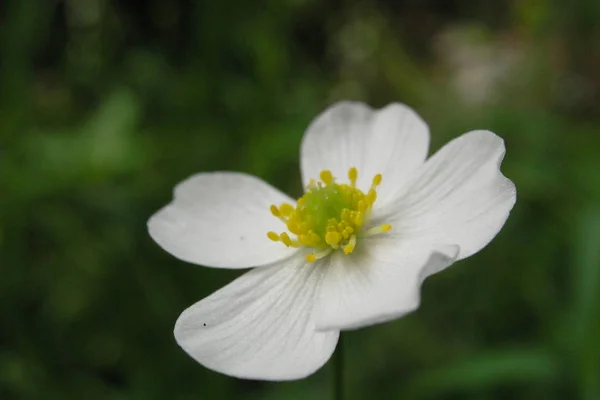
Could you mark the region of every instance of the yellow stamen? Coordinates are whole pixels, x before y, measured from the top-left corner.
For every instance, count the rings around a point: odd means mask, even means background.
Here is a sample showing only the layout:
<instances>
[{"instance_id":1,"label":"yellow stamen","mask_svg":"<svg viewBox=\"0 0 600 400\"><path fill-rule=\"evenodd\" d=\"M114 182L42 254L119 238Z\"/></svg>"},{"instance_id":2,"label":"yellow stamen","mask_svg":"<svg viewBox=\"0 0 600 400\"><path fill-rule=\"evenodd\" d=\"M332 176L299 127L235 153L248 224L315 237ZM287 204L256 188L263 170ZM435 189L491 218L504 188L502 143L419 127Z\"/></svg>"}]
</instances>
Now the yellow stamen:
<instances>
[{"instance_id":1,"label":"yellow stamen","mask_svg":"<svg viewBox=\"0 0 600 400\"><path fill-rule=\"evenodd\" d=\"M377 198L377 193L374 189L370 189L367 196L367 203L371 206L374 204Z\"/></svg>"},{"instance_id":2,"label":"yellow stamen","mask_svg":"<svg viewBox=\"0 0 600 400\"><path fill-rule=\"evenodd\" d=\"M363 220L363 213L359 212L358 212L355 217L354 220L354 224L358 227L362 226Z\"/></svg>"},{"instance_id":3,"label":"yellow stamen","mask_svg":"<svg viewBox=\"0 0 600 400\"><path fill-rule=\"evenodd\" d=\"M335 231L331 231L326 233L325 239L326 243L330 245L332 247L336 249L339 247L339 244L342 239L342 235L339 232Z\"/></svg>"},{"instance_id":4,"label":"yellow stamen","mask_svg":"<svg viewBox=\"0 0 600 400\"><path fill-rule=\"evenodd\" d=\"M380 174L376 174L378 175L375 175L372 181L372 189L373 189L380 185L382 180L382 175Z\"/></svg>"},{"instance_id":5,"label":"yellow stamen","mask_svg":"<svg viewBox=\"0 0 600 400\"><path fill-rule=\"evenodd\" d=\"M281 242L288 247L310 247L316 250L306 255L307 262L313 262L328 255L335 250L342 249L345 255L353 252L360 238L387 232L391 229L391 225L385 224L363 231L361 227L369 221L372 208L377 199L377 189L382 181L382 175L378 174L373 177L370 188L364 192L357 188L358 170L353 167L348 170L349 184L337 183L331 172L327 170L321 171L319 175L320 181L311 180L304 195L297 202L296 206L286 203L278 205L272 205L270 209L271 213L282 221L294 238L286 232L279 234L272 232L267 233L268 238L275 242Z\"/></svg>"},{"instance_id":6,"label":"yellow stamen","mask_svg":"<svg viewBox=\"0 0 600 400\"><path fill-rule=\"evenodd\" d=\"M346 255L352 253L355 248L356 244L356 235L352 235L350 239L348 244L343 248L344 252Z\"/></svg>"},{"instance_id":7,"label":"yellow stamen","mask_svg":"<svg viewBox=\"0 0 600 400\"><path fill-rule=\"evenodd\" d=\"M273 241L276 242L280 241L280 236L276 233L272 231L271 231L267 233L268 238Z\"/></svg>"},{"instance_id":8,"label":"yellow stamen","mask_svg":"<svg viewBox=\"0 0 600 400\"><path fill-rule=\"evenodd\" d=\"M279 210L281 216L288 217L293 213L294 209L295 208L291 205L286 203L284 203L280 205Z\"/></svg>"},{"instance_id":9,"label":"yellow stamen","mask_svg":"<svg viewBox=\"0 0 600 400\"><path fill-rule=\"evenodd\" d=\"M306 261L308 261L310 263L314 262L325 257L331 253L332 249L327 249L320 252L306 255Z\"/></svg>"},{"instance_id":10,"label":"yellow stamen","mask_svg":"<svg viewBox=\"0 0 600 400\"><path fill-rule=\"evenodd\" d=\"M389 232L392 228L393 227L389 224L384 224L371 228L366 231L360 236L365 237L376 235L382 233Z\"/></svg>"},{"instance_id":11,"label":"yellow stamen","mask_svg":"<svg viewBox=\"0 0 600 400\"><path fill-rule=\"evenodd\" d=\"M277 206L273 205L271 205L270 208L271 213L276 217L280 217L281 215Z\"/></svg>"},{"instance_id":12,"label":"yellow stamen","mask_svg":"<svg viewBox=\"0 0 600 400\"><path fill-rule=\"evenodd\" d=\"M356 183L358 175L358 172L356 168L354 167L353 167L349 169L348 173L348 177L351 184L351 187L356 187Z\"/></svg>"},{"instance_id":13,"label":"yellow stamen","mask_svg":"<svg viewBox=\"0 0 600 400\"><path fill-rule=\"evenodd\" d=\"M285 233L281 233L280 236L281 241L288 247L292 246L292 241L288 235L288 234L284 232Z\"/></svg>"},{"instance_id":14,"label":"yellow stamen","mask_svg":"<svg viewBox=\"0 0 600 400\"><path fill-rule=\"evenodd\" d=\"M318 234L311 230L310 232L309 230L309 235L311 239L314 243L320 243L322 239Z\"/></svg>"},{"instance_id":15,"label":"yellow stamen","mask_svg":"<svg viewBox=\"0 0 600 400\"><path fill-rule=\"evenodd\" d=\"M366 202L363 200L362 200L358 202L358 207L357 207L359 212L364 213L366 210L368 206Z\"/></svg>"},{"instance_id":16,"label":"yellow stamen","mask_svg":"<svg viewBox=\"0 0 600 400\"><path fill-rule=\"evenodd\" d=\"M320 179L327 185L331 185L333 182L333 178L332 173L328 170L322 170L320 174Z\"/></svg>"}]
</instances>

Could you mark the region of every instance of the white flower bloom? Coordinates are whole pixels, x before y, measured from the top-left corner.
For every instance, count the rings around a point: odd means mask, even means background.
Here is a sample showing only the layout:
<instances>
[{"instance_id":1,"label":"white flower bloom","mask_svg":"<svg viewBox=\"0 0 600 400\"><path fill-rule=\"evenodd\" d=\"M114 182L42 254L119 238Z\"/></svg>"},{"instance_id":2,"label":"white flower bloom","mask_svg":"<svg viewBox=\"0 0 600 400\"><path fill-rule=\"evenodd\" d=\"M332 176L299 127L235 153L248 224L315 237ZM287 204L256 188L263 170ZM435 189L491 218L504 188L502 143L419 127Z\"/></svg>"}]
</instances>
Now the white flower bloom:
<instances>
[{"instance_id":1,"label":"white flower bloom","mask_svg":"<svg viewBox=\"0 0 600 400\"><path fill-rule=\"evenodd\" d=\"M173 201L150 218L148 226L151 237L170 254L188 262L221 268L255 268L183 312L176 323L174 332L177 342L192 357L207 368L236 377L271 380L299 379L313 373L329 359L335 348L340 330L353 329L401 317L418 308L420 286L425 278L477 252L490 242L504 224L516 199L515 185L500 173L499 167L505 151L503 140L489 131L472 131L453 140L426 161L430 135L426 123L410 108L396 103L375 111L362 103L344 102L333 105L318 117L307 130L301 148L302 180L308 191L297 202L261 180L245 174L228 172L199 173L175 187Z\"/></svg>"}]
</instances>

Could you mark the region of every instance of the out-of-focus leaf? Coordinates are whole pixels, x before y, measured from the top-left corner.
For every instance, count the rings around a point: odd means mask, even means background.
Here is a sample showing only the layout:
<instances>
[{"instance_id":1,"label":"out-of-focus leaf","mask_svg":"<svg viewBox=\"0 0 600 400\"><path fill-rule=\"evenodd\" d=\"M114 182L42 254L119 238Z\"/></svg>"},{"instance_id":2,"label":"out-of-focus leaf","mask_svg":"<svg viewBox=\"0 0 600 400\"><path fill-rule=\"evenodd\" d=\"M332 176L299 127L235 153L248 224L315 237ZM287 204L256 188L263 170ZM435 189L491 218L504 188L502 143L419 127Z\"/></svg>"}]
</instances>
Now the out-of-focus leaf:
<instances>
[{"instance_id":1,"label":"out-of-focus leaf","mask_svg":"<svg viewBox=\"0 0 600 400\"><path fill-rule=\"evenodd\" d=\"M548 382L555 378L559 371L558 361L553 354L543 349L525 348L523 349L515 349L497 350L491 353L485 353L465 359L438 369L420 374L415 379L412 384L416 392L430 395L438 393L445 393L451 391L470 391L478 389L489 388L510 384L527 384L543 382Z\"/></svg>"},{"instance_id":2,"label":"out-of-focus leaf","mask_svg":"<svg viewBox=\"0 0 600 400\"><path fill-rule=\"evenodd\" d=\"M577 365L579 382L581 390L581 399L586 400L600 399L600 238L600 208L592 208L582 211L576 225L576 230L573 236L572 285L572 314L567 321L568 325L564 331L572 332L568 340L569 347L572 352L573 362Z\"/></svg>"}]
</instances>

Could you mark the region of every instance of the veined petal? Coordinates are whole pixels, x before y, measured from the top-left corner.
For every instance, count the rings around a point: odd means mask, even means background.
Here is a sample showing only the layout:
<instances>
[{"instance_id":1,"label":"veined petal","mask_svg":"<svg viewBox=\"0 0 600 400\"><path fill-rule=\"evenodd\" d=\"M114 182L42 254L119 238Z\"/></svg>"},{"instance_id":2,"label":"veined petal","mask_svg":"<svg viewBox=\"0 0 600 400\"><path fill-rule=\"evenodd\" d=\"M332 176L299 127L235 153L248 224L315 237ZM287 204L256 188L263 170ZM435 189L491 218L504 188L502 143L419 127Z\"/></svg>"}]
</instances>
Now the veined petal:
<instances>
[{"instance_id":1,"label":"veined petal","mask_svg":"<svg viewBox=\"0 0 600 400\"><path fill-rule=\"evenodd\" d=\"M516 189L514 184L501 173L499 168L505 152L503 139L488 131L472 131L461 136L450 142L428 160L416 175L412 184L407 185L405 192L394 202L393 206L378 214L388 214L384 219L394 227L391 235L400 240L407 239L423 241L429 243L457 244L460 248L459 260L465 258L477 252L489 243L503 226L516 200Z\"/></svg>"},{"instance_id":2,"label":"veined petal","mask_svg":"<svg viewBox=\"0 0 600 400\"><path fill-rule=\"evenodd\" d=\"M422 165L427 155L429 140L429 129L425 122L408 106L396 103L379 110L374 110L362 103L354 102L339 102L327 109L314 120L307 130L301 146L301 161L302 179L305 186L313 178L318 178L320 170L329 169L334 177L345 178L349 168L356 167L359 173L357 187L368 189L374 175L381 173L384 179L378 190L378 198L380 203L398 190L409 180L413 171Z\"/></svg>"},{"instance_id":3,"label":"veined petal","mask_svg":"<svg viewBox=\"0 0 600 400\"><path fill-rule=\"evenodd\" d=\"M151 217L148 223L149 234L161 247L174 256L185 261L208 266L226 268L244 268L263 265L284 259L295 251L268 239L267 232L284 230L286 226L269 212L270 205L293 201L289 197L258 178L241 173L225 172L195 174L175 187L173 201Z\"/></svg>"},{"instance_id":4,"label":"veined petal","mask_svg":"<svg viewBox=\"0 0 600 400\"><path fill-rule=\"evenodd\" d=\"M309 375L318 369L329 359L335 348L339 335L338 331L319 332L315 330L312 311L321 274L317 264L307 264L302 255L298 254L278 265L254 269L208 297L195 304L183 312L177 321L174 332L177 342L187 353L204 366L215 371L240 378L271 380L286 380L299 379Z\"/></svg>"},{"instance_id":5,"label":"veined petal","mask_svg":"<svg viewBox=\"0 0 600 400\"><path fill-rule=\"evenodd\" d=\"M354 329L395 319L415 310L420 303L420 288L423 280L432 274L438 272L452 264L459 251L458 246L437 246L436 248L419 246L409 242L401 243L382 236L364 239L354 252L349 257L338 252L332 255L328 264L324 269L324 275L319 291L319 301L315 307L317 330L336 329L344 330Z\"/></svg>"}]
</instances>

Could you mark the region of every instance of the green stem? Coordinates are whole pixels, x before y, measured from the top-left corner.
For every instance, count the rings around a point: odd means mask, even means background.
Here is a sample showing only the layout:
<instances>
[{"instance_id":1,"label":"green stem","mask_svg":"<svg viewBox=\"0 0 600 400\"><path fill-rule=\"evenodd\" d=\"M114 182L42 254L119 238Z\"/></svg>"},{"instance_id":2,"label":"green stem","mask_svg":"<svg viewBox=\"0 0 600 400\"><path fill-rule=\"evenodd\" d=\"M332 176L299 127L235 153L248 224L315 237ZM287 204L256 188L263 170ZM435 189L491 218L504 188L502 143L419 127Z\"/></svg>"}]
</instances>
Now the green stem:
<instances>
[{"instance_id":1,"label":"green stem","mask_svg":"<svg viewBox=\"0 0 600 400\"><path fill-rule=\"evenodd\" d=\"M343 387L343 372L344 354L343 337L340 331L339 341L334 356L334 364L333 362L334 372L333 377L334 381L333 383L334 397L333 395L334 400L343 400L344 396Z\"/></svg>"}]
</instances>

